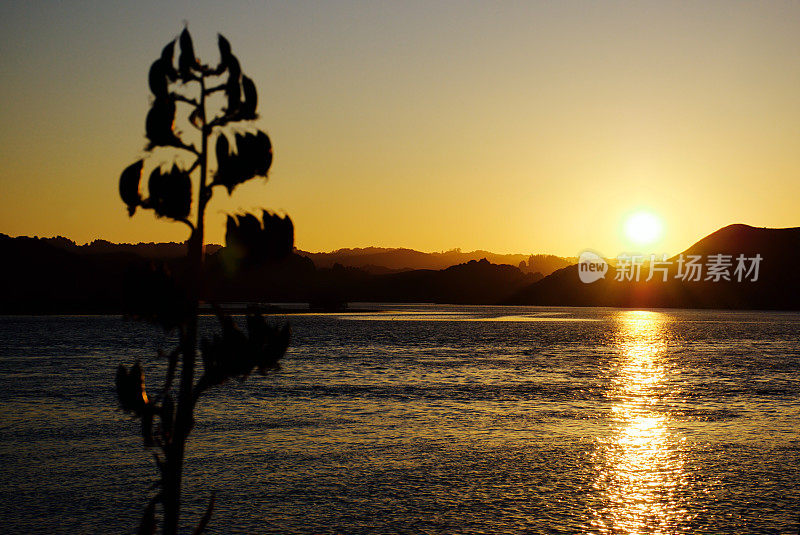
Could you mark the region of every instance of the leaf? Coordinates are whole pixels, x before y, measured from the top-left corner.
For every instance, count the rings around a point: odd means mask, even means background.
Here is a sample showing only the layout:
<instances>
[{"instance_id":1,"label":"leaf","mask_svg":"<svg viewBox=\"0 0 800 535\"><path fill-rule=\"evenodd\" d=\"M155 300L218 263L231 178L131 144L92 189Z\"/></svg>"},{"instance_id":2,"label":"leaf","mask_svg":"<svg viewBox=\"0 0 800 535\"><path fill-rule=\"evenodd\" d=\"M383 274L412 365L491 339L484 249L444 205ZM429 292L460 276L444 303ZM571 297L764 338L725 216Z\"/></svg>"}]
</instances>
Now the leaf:
<instances>
[{"instance_id":1,"label":"leaf","mask_svg":"<svg viewBox=\"0 0 800 535\"><path fill-rule=\"evenodd\" d=\"M162 173L160 169L156 169L151 173L148 184L149 192L149 197L146 205L154 210L158 216L171 218L177 220L186 219L189 215L191 207L191 179L188 173L181 170L174 164L172 168L168 173Z\"/></svg>"},{"instance_id":2,"label":"leaf","mask_svg":"<svg viewBox=\"0 0 800 535\"><path fill-rule=\"evenodd\" d=\"M133 215L137 207L142 204L139 188L144 160L139 160L125 169L120 176L119 187L120 196L124 203L127 205L129 216Z\"/></svg>"}]
</instances>

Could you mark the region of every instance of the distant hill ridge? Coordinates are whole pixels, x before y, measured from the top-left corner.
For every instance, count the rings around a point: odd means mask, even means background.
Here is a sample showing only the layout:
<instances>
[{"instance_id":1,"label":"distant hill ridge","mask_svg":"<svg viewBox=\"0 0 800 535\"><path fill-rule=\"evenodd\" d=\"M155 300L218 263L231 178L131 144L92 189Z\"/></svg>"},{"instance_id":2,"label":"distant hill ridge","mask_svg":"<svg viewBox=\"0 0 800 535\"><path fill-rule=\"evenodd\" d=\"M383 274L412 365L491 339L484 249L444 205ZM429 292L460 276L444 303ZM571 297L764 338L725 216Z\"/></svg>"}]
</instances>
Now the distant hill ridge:
<instances>
[{"instance_id":1,"label":"distant hill ridge","mask_svg":"<svg viewBox=\"0 0 800 535\"><path fill-rule=\"evenodd\" d=\"M720 229L700 240L681 253L686 260L691 255L701 256L705 263L710 255L729 255L734 267L739 254L748 258L760 255L758 280L738 282L732 275L730 281L706 280L707 272L703 273L700 281L684 280L678 277L678 255L672 258L666 283L656 279L646 282L649 264L643 265L641 281L615 280L614 274L610 269L607 277L588 284L581 282L577 264L558 270L522 289L505 302L509 304L532 305L694 308L773 309L800 310L800 227L778 229L754 227L742 224L733 224Z\"/></svg>"},{"instance_id":2,"label":"distant hill ridge","mask_svg":"<svg viewBox=\"0 0 800 535\"><path fill-rule=\"evenodd\" d=\"M373 273L361 268L337 264L328 268L315 266L311 259L296 253L280 261L234 268L226 249L217 247L207 258L203 286L203 300L219 303L246 303L303 302L326 309L338 309L350 302L420 302L494 304L542 277L537 273L525 273L516 266L494 264L485 259L470 261L440 270L423 269ZM62 238L11 237L0 234L0 257L6 259L0 279L0 314L120 313L126 311L130 276L149 264L164 265L174 274L185 273L187 268L183 254L184 244L116 244L97 242L81 246Z\"/></svg>"},{"instance_id":3,"label":"distant hill ridge","mask_svg":"<svg viewBox=\"0 0 800 535\"><path fill-rule=\"evenodd\" d=\"M256 266L251 269L231 270L225 248L210 246L205 277L204 299L211 302L234 303L308 302L326 308L338 308L347 302L410 302L576 306L761 309L800 310L800 228L770 229L737 224L728 226L703 238L684 251L683 255L698 255L707 262L710 255L761 256L758 280L691 280L678 278L676 257L667 271L667 280L644 280L649 267L644 264L640 281L616 280L614 266L610 267L606 277L588 284L581 282L577 263L557 269L545 277L528 269L548 261L562 265L569 260L545 256L530 256L517 265L492 262L517 259L512 255L490 255L483 251L427 253L406 249L371 248L318 253L294 254L278 263ZM0 256L5 260L0 285L0 313L107 313L125 310L126 275L133 264L164 263L175 273L185 271L185 244L113 244L101 240L80 246L63 238L11 238L0 233ZM433 267L406 270L409 261L424 263ZM435 261L449 264L439 270Z\"/></svg>"},{"instance_id":4,"label":"distant hill ridge","mask_svg":"<svg viewBox=\"0 0 800 535\"><path fill-rule=\"evenodd\" d=\"M73 240L60 236L52 237L32 238L21 236L19 238L39 241L61 249L80 254L104 254L125 253L132 254L146 258L159 259L167 259L184 257L187 253L187 244L183 242L139 242L134 244L130 243L114 243L102 239L98 239L83 245L79 245ZM208 254L212 254L223 246L209 243L206 247ZM0 239L9 239L7 235L0 233Z\"/></svg>"},{"instance_id":5,"label":"distant hill ridge","mask_svg":"<svg viewBox=\"0 0 800 535\"><path fill-rule=\"evenodd\" d=\"M499 254L481 250L466 252L457 249L441 252L423 252L407 248L365 247L367 248L345 248L327 252L311 252L296 250L297 254L311 259L317 268L331 268L337 264L347 267L356 267L373 274L380 274L421 269L441 270L456 265L484 259L494 264L506 264L514 266L526 273L540 273L544 276L577 262L577 257L563 257L541 254L532 255L516 254ZM176 242L161 242L115 243L100 239L81 245L65 237L58 236L50 238L34 238L59 248L82 254L98 254L127 253L151 259L167 259L180 258L186 255L186 243ZM206 244L207 254L213 254L223 247L217 244ZM0 233L0 237L9 237Z\"/></svg>"},{"instance_id":6,"label":"distant hill ridge","mask_svg":"<svg viewBox=\"0 0 800 535\"><path fill-rule=\"evenodd\" d=\"M541 254L532 255L516 254L500 254L482 250L466 252L456 249L440 252L423 252L407 248L390 248L369 247L340 249L330 252L320 252L316 253L298 250L297 253L311 259L318 268L333 267L336 263L346 267L357 267L373 273L380 273L423 269L440 270L448 267L484 259L491 263L512 265L527 273L539 273L546 275L577 262L577 257L563 257Z\"/></svg>"}]
</instances>

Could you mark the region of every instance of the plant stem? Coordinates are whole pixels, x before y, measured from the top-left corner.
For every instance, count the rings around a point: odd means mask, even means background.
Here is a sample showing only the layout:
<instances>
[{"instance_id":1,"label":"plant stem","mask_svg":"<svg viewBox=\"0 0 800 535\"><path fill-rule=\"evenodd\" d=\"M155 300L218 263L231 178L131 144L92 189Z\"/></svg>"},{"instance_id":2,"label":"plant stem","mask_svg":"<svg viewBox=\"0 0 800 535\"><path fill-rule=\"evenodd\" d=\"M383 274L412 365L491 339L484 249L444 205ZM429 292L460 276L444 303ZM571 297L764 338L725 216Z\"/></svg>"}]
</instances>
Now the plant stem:
<instances>
[{"instance_id":1,"label":"plant stem","mask_svg":"<svg viewBox=\"0 0 800 535\"><path fill-rule=\"evenodd\" d=\"M166 451L166 464L162 481L164 516L164 534L173 535L178 533L180 513L182 472L186 441L192 429L194 404L193 389L197 347L199 302L202 288L204 255L204 212L210 196L207 183L207 160L209 131L206 123L205 96L205 80L202 76L199 80L201 86L199 108L200 112L202 143L199 157L200 169L197 221L189 241L188 256L190 279L189 294L191 302L191 312L188 324L182 331L181 341L182 364L173 438Z\"/></svg>"}]
</instances>

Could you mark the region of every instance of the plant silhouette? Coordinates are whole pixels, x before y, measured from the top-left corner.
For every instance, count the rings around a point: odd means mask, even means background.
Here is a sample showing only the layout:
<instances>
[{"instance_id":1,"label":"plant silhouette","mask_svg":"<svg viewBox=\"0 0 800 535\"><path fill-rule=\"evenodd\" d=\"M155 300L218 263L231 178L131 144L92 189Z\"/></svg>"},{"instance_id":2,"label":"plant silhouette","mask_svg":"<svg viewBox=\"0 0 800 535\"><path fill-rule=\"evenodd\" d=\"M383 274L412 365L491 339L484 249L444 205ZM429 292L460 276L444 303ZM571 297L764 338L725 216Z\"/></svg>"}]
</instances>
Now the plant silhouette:
<instances>
[{"instance_id":1,"label":"plant silhouette","mask_svg":"<svg viewBox=\"0 0 800 535\"><path fill-rule=\"evenodd\" d=\"M139 533L154 533L158 526L157 512L160 503L162 532L171 535L179 530L182 473L186 443L194 424L194 407L204 391L233 377L242 380L255 370L263 374L276 368L290 341L289 326L271 326L257 310L250 310L246 318L246 332L239 329L234 320L215 305L221 331L209 338L198 339L198 315L204 276L204 214L215 186L221 186L230 194L240 184L256 177L266 177L273 158L270 138L263 132L254 130L248 122L257 118L257 94L254 82L243 73L227 39L218 35L220 62L215 66L203 64L196 58L190 33L185 28L178 39L179 53L176 66L174 60L176 41L169 42L149 70L149 85L154 98L146 119L147 155L124 169L119 180L119 193L132 217L138 208L154 210L156 216L182 222L190 228L186 271L179 278L160 265L132 269L125 283L130 315L160 325L166 330L178 333L179 345L167 354L166 382L158 395L149 396L145 386L145 373L138 361L129 367L119 364L115 383L122 410L141 420L141 430L145 448L153 449L160 476L139 525ZM264 212L259 216L249 214L227 217L226 247L234 249L243 266L278 259L292 254L294 233L291 219ZM176 115L183 112L199 136L199 148L174 128ZM150 163L164 161L153 153L168 148L173 163L166 169ZM206 512L194 531L202 533L211 516L214 500L213 493ZM210 169L209 140L215 141L216 171ZM142 175L150 167L146 198L141 194ZM198 347L202 356L202 370L196 370ZM184 164L186 153L192 163Z\"/></svg>"}]
</instances>

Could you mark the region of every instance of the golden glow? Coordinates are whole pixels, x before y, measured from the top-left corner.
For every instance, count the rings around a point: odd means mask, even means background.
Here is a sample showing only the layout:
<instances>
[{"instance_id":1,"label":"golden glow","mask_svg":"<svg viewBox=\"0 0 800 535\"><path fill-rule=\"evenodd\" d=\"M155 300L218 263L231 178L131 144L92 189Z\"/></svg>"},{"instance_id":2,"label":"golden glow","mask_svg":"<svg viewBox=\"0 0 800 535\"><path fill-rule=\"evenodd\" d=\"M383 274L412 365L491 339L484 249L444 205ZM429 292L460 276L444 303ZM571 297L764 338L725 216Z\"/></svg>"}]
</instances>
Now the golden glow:
<instances>
[{"instance_id":1,"label":"golden glow","mask_svg":"<svg viewBox=\"0 0 800 535\"><path fill-rule=\"evenodd\" d=\"M119 172L142 155L145 118L149 108L148 67L187 19L201 58L217 59L216 33L224 33L259 92L259 127L271 135L276 155L268 185L259 180L234 192L232 198L216 193L208 212L208 241L223 242L225 212L266 208L288 212L296 223L297 246L312 251L361 246L408 247L429 251L456 248L572 256L589 247L615 257L630 245L619 230L620 216L632 206L647 206L664 217L669 231L657 251L676 254L704 236L732 222L771 227L796 227L800 177L797 36L800 3L630 2L610 7L592 2L446 3L374 3L354 9L336 3L166 3L145 1L122 8L116 4L62 2L43 10L30 3L4 3L0 49L4 51L0 141L0 233L48 236L61 234L83 243L98 238L121 242L186 240L186 225L165 222L142 210L130 220L116 190Z\"/></svg>"},{"instance_id":2,"label":"golden glow","mask_svg":"<svg viewBox=\"0 0 800 535\"><path fill-rule=\"evenodd\" d=\"M642 211L628 216L624 224L624 231L627 239L632 243L636 245L651 245L659 241L663 233L663 224L660 218L650 212Z\"/></svg>"},{"instance_id":3,"label":"golden glow","mask_svg":"<svg viewBox=\"0 0 800 535\"><path fill-rule=\"evenodd\" d=\"M664 326L668 318L657 312L632 311L620 313L615 345L620 359L607 395L615 400L611 412L613 431L609 436L600 438L595 460L596 474L594 488L600 496L599 505L592 513L591 530L601 533L658 534L676 533L686 519L678 491L687 483L680 446L681 440L670 427L669 416L658 407L664 396L666 367L664 360L666 345Z\"/></svg>"}]
</instances>

